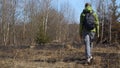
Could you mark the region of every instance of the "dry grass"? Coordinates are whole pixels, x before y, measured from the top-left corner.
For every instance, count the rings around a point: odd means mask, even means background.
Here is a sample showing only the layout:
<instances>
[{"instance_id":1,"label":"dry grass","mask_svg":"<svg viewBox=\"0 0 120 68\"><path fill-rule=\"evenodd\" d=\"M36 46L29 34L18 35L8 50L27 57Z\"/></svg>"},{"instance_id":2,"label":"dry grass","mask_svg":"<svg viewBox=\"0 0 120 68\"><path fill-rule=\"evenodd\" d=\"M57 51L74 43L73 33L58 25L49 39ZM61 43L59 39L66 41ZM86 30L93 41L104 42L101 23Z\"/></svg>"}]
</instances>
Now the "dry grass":
<instances>
[{"instance_id":1,"label":"dry grass","mask_svg":"<svg viewBox=\"0 0 120 68\"><path fill-rule=\"evenodd\" d=\"M65 46L67 45L48 45L50 46L44 45L46 46L37 46L33 48L27 47L21 46L23 47L7 47L1 46L0 51L0 68L119 68L120 62L120 50L117 50L117 49L113 47L105 48L95 47L93 50L94 57L94 61L92 65L85 65L84 62L85 62L84 55L84 47L78 48L74 48L74 46L69 45Z\"/></svg>"}]
</instances>

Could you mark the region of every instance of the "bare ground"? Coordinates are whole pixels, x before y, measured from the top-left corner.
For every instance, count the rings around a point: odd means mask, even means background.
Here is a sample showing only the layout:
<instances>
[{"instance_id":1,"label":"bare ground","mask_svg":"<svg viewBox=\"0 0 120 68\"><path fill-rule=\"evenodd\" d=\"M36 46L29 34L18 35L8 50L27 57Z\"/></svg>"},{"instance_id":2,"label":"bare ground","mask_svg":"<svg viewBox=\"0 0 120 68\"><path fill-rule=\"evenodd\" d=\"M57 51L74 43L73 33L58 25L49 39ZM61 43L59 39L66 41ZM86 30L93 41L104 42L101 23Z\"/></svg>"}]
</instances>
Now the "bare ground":
<instances>
[{"instance_id":1,"label":"bare ground","mask_svg":"<svg viewBox=\"0 0 120 68\"><path fill-rule=\"evenodd\" d=\"M115 47L97 47L97 46L93 48L94 60L92 64L90 65L85 64L84 50L84 46L79 47L68 45L59 45L57 44L53 45L49 44L49 45L30 46L0 46L0 68L120 68L120 50Z\"/></svg>"}]
</instances>

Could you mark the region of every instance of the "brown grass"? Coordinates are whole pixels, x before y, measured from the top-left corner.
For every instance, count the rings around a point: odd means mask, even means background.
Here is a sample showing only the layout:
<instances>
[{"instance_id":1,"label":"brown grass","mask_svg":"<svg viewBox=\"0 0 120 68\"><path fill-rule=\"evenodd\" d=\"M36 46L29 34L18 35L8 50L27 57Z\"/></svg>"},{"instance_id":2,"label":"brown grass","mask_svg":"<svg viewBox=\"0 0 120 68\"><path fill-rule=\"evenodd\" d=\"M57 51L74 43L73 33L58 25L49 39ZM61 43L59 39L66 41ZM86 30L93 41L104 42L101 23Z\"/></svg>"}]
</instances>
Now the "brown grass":
<instances>
[{"instance_id":1,"label":"brown grass","mask_svg":"<svg viewBox=\"0 0 120 68\"><path fill-rule=\"evenodd\" d=\"M94 47L93 51L94 57L94 61L92 65L86 65L84 64L85 60L84 55L84 46L80 48L76 48L73 46L69 45L65 46L67 45L46 45L42 46L38 46L32 47L32 48L28 46L29 47L24 46L14 47L9 47L1 46L0 51L0 68L119 68L120 62L120 50L118 50L114 47L110 47L104 48L101 47L97 48L99 47Z\"/></svg>"}]
</instances>

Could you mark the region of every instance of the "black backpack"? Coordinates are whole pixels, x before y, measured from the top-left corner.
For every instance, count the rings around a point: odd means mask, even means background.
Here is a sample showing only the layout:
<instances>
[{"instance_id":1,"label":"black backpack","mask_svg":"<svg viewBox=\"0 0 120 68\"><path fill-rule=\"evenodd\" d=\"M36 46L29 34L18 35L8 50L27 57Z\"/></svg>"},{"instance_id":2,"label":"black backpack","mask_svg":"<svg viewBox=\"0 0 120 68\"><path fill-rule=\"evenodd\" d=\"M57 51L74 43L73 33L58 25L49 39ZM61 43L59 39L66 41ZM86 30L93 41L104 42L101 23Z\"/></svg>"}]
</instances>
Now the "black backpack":
<instances>
[{"instance_id":1,"label":"black backpack","mask_svg":"<svg viewBox=\"0 0 120 68\"><path fill-rule=\"evenodd\" d=\"M95 28L95 18L93 14L94 12L93 10L91 14L89 10L88 12L85 11L82 12L85 14L83 25L85 28L85 29L90 31L91 30Z\"/></svg>"}]
</instances>

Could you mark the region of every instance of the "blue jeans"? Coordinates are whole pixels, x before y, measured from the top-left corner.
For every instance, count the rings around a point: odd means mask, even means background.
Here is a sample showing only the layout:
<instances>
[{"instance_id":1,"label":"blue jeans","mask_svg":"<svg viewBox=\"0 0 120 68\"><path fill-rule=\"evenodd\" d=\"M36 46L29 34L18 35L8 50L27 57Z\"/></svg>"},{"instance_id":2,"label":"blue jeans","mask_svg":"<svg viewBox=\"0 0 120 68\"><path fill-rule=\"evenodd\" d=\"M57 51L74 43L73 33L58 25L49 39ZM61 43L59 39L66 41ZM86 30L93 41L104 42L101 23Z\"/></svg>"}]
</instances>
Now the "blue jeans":
<instances>
[{"instance_id":1,"label":"blue jeans","mask_svg":"<svg viewBox=\"0 0 120 68\"><path fill-rule=\"evenodd\" d=\"M92 52L93 43L92 43L94 39L95 33L95 32L84 31L83 33L83 37L85 46L85 54L86 58L88 58L92 56L91 50Z\"/></svg>"}]
</instances>

